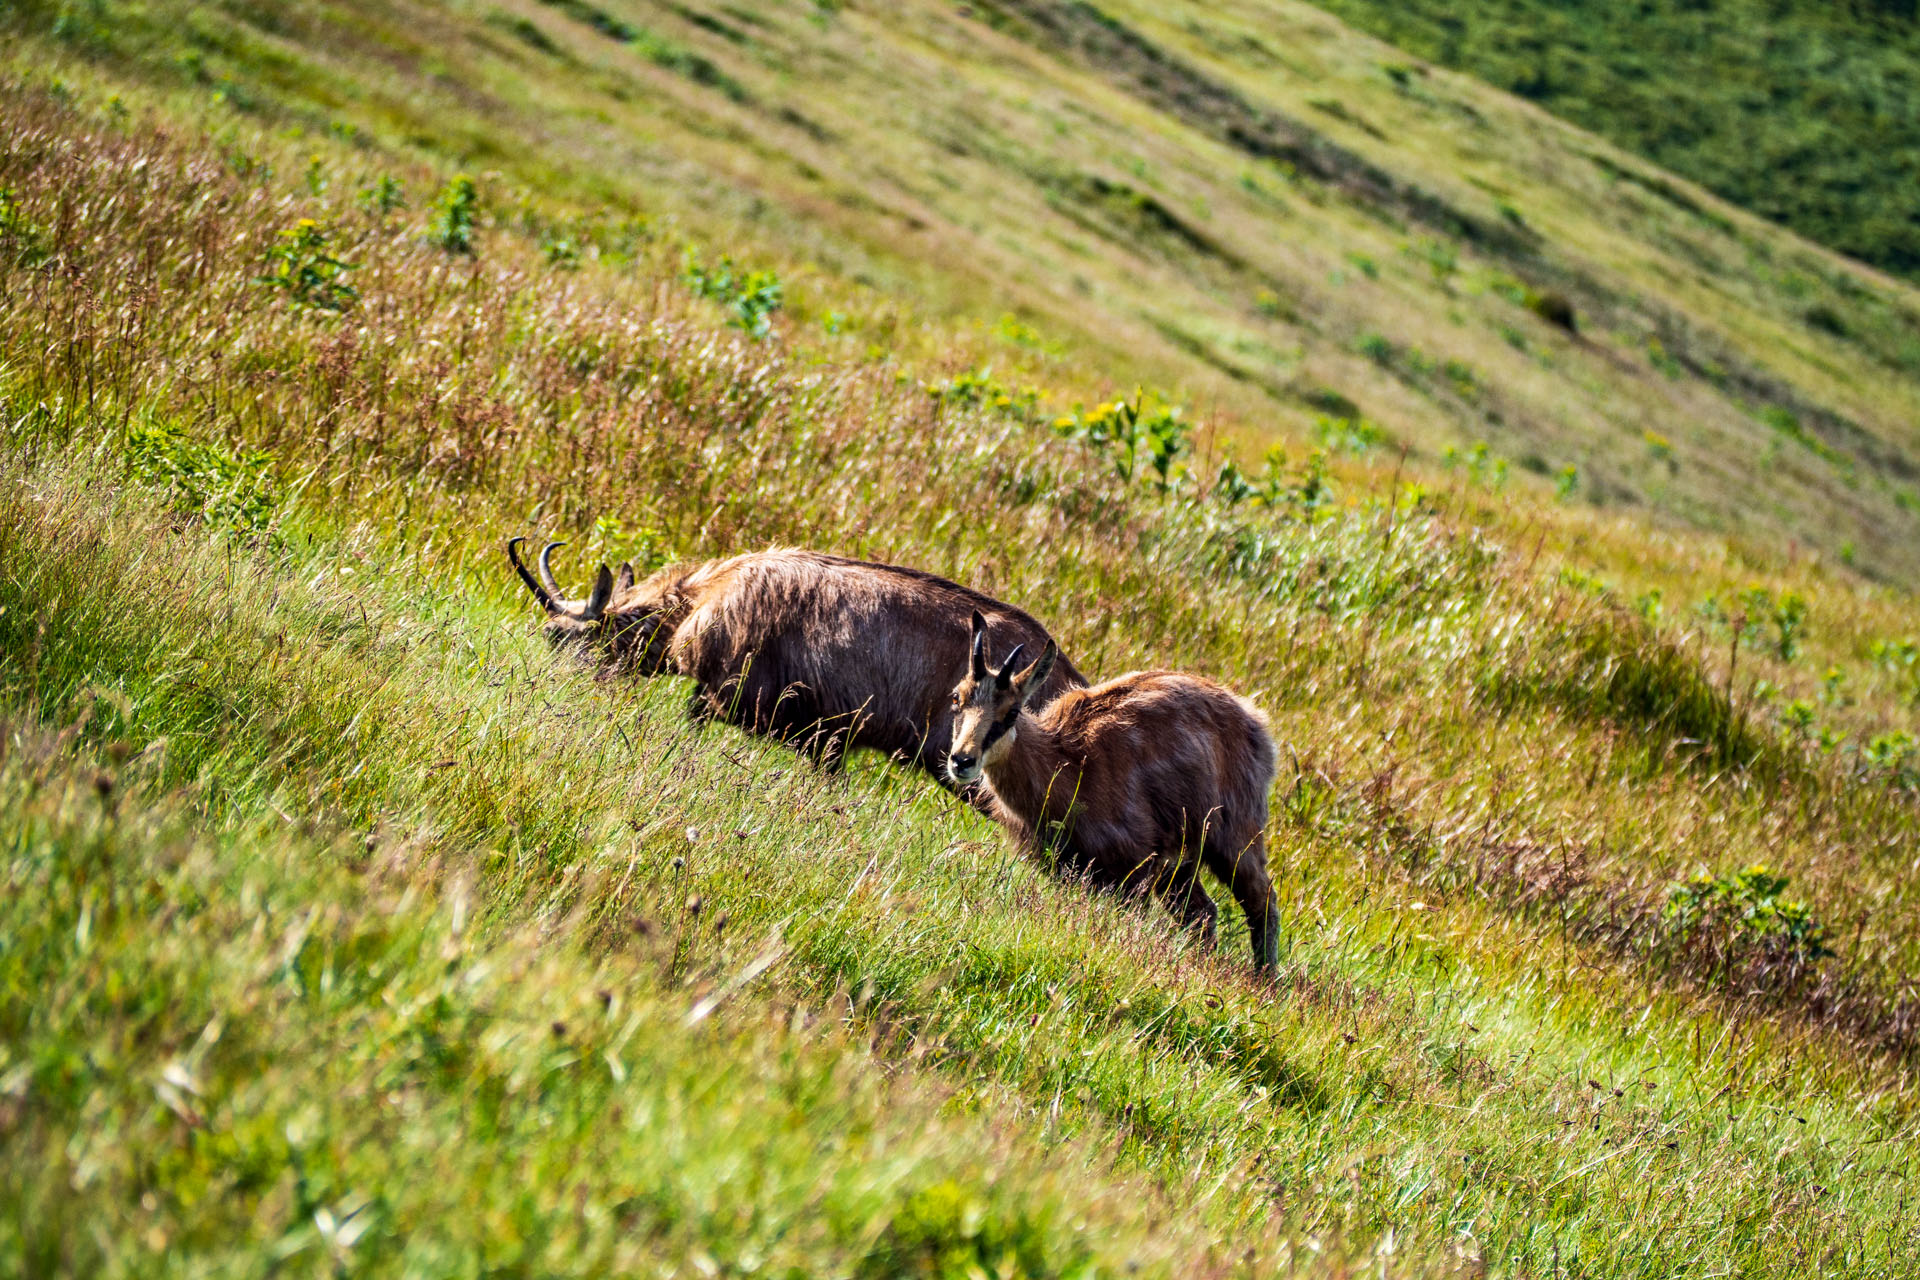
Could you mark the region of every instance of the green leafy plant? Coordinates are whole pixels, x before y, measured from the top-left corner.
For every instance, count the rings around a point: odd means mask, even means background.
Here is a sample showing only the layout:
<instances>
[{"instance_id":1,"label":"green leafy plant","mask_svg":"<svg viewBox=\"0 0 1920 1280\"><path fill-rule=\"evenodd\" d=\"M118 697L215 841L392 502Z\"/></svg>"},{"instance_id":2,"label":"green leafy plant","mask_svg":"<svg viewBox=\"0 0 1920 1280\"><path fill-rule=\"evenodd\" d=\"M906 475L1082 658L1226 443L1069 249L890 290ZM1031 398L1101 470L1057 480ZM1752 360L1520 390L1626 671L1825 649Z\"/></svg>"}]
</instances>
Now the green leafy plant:
<instances>
[{"instance_id":1,"label":"green leafy plant","mask_svg":"<svg viewBox=\"0 0 1920 1280\"><path fill-rule=\"evenodd\" d=\"M1151 474L1158 493L1167 494L1180 470L1179 459L1190 450L1189 428L1178 410L1152 394L1136 391L1133 399L1118 398L1087 411L1061 417L1054 422L1055 432L1069 438L1081 440L1108 455L1121 479L1131 482L1139 474Z\"/></svg>"},{"instance_id":2,"label":"green leafy plant","mask_svg":"<svg viewBox=\"0 0 1920 1280\"><path fill-rule=\"evenodd\" d=\"M1427 264L1435 282L1444 286L1457 271L1459 264L1457 249L1451 244L1437 239L1421 241L1414 253Z\"/></svg>"},{"instance_id":3,"label":"green leafy plant","mask_svg":"<svg viewBox=\"0 0 1920 1280\"><path fill-rule=\"evenodd\" d=\"M51 255L44 232L28 215L14 192L8 188L0 187L0 248L11 254L19 265L27 267L37 266L46 261Z\"/></svg>"},{"instance_id":4,"label":"green leafy plant","mask_svg":"<svg viewBox=\"0 0 1920 1280\"><path fill-rule=\"evenodd\" d=\"M1784 733L1797 740L1803 740L1813 731L1817 715L1812 704L1803 699L1793 699L1783 706L1779 713L1779 719Z\"/></svg>"},{"instance_id":5,"label":"green leafy plant","mask_svg":"<svg viewBox=\"0 0 1920 1280\"><path fill-rule=\"evenodd\" d=\"M1910 764L1920 752L1920 740L1907 730L1895 729L1878 734L1868 741L1863 750L1862 757L1870 766L1903 781L1915 779Z\"/></svg>"},{"instance_id":6,"label":"green leafy plant","mask_svg":"<svg viewBox=\"0 0 1920 1280\"><path fill-rule=\"evenodd\" d=\"M989 366L978 370L965 372L945 381L922 384L927 393L941 404L985 407L1024 421L1037 409L1040 394L1038 389L1031 387L1016 389L995 379Z\"/></svg>"},{"instance_id":7,"label":"green leafy plant","mask_svg":"<svg viewBox=\"0 0 1920 1280\"><path fill-rule=\"evenodd\" d=\"M1721 952L1723 961L1744 952L1756 952L1809 964L1835 954L1828 945L1830 932L1803 901L1783 898L1791 878L1756 863L1728 876L1703 872L1669 889L1663 915L1677 940L1684 944L1709 936Z\"/></svg>"},{"instance_id":8,"label":"green leafy plant","mask_svg":"<svg viewBox=\"0 0 1920 1280\"><path fill-rule=\"evenodd\" d=\"M344 279L357 265L340 259L330 251L330 234L313 219L302 219L292 227L282 230L268 253L268 271L254 280L259 285L279 290L298 308L335 313L347 311L359 299L358 291Z\"/></svg>"},{"instance_id":9,"label":"green leafy plant","mask_svg":"<svg viewBox=\"0 0 1920 1280\"><path fill-rule=\"evenodd\" d=\"M1801 636L1809 610L1807 602L1799 593L1788 590L1773 604L1769 618L1775 632L1774 648L1777 655L1782 661L1792 661L1799 653Z\"/></svg>"},{"instance_id":10,"label":"green leafy plant","mask_svg":"<svg viewBox=\"0 0 1920 1280\"><path fill-rule=\"evenodd\" d=\"M164 490L171 506L219 530L251 535L268 526L279 499L271 474L274 457L265 451L246 447L231 448L195 439L175 422L143 418L128 425L122 451L129 473L139 481Z\"/></svg>"},{"instance_id":11,"label":"green leafy plant","mask_svg":"<svg viewBox=\"0 0 1920 1280\"><path fill-rule=\"evenodd\" d=\"M1571 501L1577 494L1579 483L1579 472L1576 466L1570 464L1561 468L1556 474L1555 482L1556 498L1563 502Z\"/></svg>"},{"instance_id":12,"label":"green leafy plant","mask_svg":"<svg viewBox=\"0 0 1920 1280\"><path fill-rule=\"evenodd\" d=\"M477 186L470 176L462 174L453 178L443 190L433 206L433 217L428 237L440 247L450 253L469 255L474 253L480 203Z\"/></svg>"},{"instance_id":13,"label":"green leafy plant","mask_svg":"<svg viewBox=\"0 0 1920 1280\"><path fill-rule=\"evenodd\" d=\"M1313 432L1316 443L1329 452L1362 455L1387 442L1387 433L1380 425L1366 418L1355 419L1322 415L1317 418Z\"/></svg>"},{"instance_id":14,"label":"green leafy plant","mask_svg":"<svg viewBox=\"0 0 1920 1280\"><path fill-rule=\"evenodd\" d=\"M1481 441L1473 444L1463 451L1453 445L1442 450L1441 465L1448 470L1463 469L1473 484L1496 491L1503 487L1509 475L1509 464L1507 460L1492 454L1488 443Z\"/></svg>"},{"instance_id":15,"label":"green leafy plant","mask_svg":"<svg viewBox=\"0 0 1920 1280\"><path fill-rule=\"evenodd\" d=\"M722 256L717 265L708 268L694 249L687 249L681 278L695 296L719 303L732 313L731 323L756 340L765 339L771 332L771 318L784 304L783 286L776 273L767 269L740 270L728 256Z\"/></svg>"},{"instance_id":16,"label":"green leafy plant","mask_svg":"<svg viewBox=\"0 0 1920 1280\"><path fill-rule=\"evenodd\" d=\"M399 182L390 175L382 175L376 181L361 189L358 195L358 202L362 210L370 216L381 218L406 206L404 191Z\"/></svg>"},{"instance_id":17,"label":"green leafy plant","mask_svg":"<svg viewBox=\"0 0 1920 1280\"><path fill-rule=\"evenodd\" d=\"M581 254L574 238L562 232L550 229L542 235L539 241L540 252L549 266L557 270L577 270L581 261Z\"/></svg>"},{"instance_id":18,"label":"green leafy plant","mask_svg":"<svg viewBox=\"0 0 1920 1280\"><path fill-rule=\"evenodd\" d=\"M1892 676L1910 705L1920 706L1920 642L1908 638L1899 640L1876 640L1871 644L1869 652L1873 661Z\"/></svg>"}]
</instances>

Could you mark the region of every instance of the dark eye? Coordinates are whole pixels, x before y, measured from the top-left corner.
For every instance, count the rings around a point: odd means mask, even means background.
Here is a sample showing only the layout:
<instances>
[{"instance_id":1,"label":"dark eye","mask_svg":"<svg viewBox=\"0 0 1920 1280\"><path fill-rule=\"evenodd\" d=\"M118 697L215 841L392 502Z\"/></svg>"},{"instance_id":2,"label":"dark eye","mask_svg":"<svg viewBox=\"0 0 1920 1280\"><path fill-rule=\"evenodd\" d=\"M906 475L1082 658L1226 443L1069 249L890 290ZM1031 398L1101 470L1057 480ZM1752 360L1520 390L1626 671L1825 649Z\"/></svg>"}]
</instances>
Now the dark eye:
<instances>
[{"instance_id":1,"label":"dark eye","mask_svg":"<svg viewBox=\"0 0 1920 1280\"><path fill-rule=\"evenodd\" d=\"M958 709L962 703L958 693L950 695L950 707L954 709Z\"/></svg>"}]
</instances>

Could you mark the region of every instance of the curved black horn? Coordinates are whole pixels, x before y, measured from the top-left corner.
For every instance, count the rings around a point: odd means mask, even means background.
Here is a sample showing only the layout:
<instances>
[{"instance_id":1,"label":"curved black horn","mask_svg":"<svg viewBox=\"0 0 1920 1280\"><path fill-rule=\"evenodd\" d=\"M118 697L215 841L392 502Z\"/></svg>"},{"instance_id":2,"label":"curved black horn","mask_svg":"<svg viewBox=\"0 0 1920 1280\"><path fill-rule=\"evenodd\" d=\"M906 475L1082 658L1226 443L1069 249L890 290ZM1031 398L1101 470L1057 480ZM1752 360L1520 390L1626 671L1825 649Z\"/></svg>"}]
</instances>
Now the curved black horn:
<instances>
[{"instance_id":1,"label":"curved black horn","mask_svg":"<svg viewBox=\"0 0 1920 1280\"><path fill-rule=\"evenodd\" d=\"M550 557L554 550L568 544L563 542L553 541L545 545L538 559L538 567L542 581L548 593L557 600L563 598L564 594L558 585L550 566Z\"/></svg>"},{"instance_id":2,"label":"curved black horn","mask_svg":"<svg viewBox=\"0 0 1920 1280\"><path fill-rule=\"evenodd\" d=\"M558 607L553 596L535 579L522 562L517 551L518 544L525 541L524 537L516 537L509 540L507 547L507 553L515 571L529 590L548 613L558 612Z\"/></svg>"},{"instance_id":3,"label":"curved black horn","mask_svg":"<svg viewBox=\"0 0 1920 1280\"><path fill-rule=\"evenodd\" d=\"M613 594L615 583L611 570L603 563L598 570L591 595L580 616L584 621L597 621L603 616Z\"/></svg>"},{"instance_id":4,"label":"curved black horn","mask_svg":"<svg viewBox=\"0 0 1920 1280\"><path fill-rule=\"evenodd\" d=\"M984 617L976 610L972 615L971 624L971 676L976 680L984 678L988 675L985 646L986 642L986 623Z\"/></svg>"},{"instance_id":5,"label":"curved black horn","mask_svg":"<svg viewBox=\"0 0 1920 1280\"><path fill-rule=\"evenodd\" d=\"M1024 651L1025 644L1018 644L1007 656L999 671L995 674L996 686L1003 690L1009 687Z\"/></svg>"}]
</instances>

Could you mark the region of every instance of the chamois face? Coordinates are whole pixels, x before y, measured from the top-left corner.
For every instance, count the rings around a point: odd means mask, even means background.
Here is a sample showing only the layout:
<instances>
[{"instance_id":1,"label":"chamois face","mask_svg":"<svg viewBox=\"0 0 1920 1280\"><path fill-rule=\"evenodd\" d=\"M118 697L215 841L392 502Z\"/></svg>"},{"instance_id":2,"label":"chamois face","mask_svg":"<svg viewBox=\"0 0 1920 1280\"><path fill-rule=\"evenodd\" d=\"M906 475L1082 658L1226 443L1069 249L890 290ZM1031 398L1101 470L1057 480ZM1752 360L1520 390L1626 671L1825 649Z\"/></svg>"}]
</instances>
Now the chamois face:
<instances>
[{"instance_id":1,"label":"chamois face","mask_svg":"<svg viewBox=\"0 0 1920 1280\"><path fill-rule=\"evenodd\" d=\"M976 781L987 766L998 761L1014 742L1019 716L1032 694L1044 684L1058 651L1050 640L1042 656L1022 670L1018 665L1025 646L1017 646L996 671L987 662L986 622L980 613L974 612L971 624L971 651L969 672L951 694L950 703L953 727L947 762L948 774L957 785Z\"/></svg>"},{"instance_id":2,"label":"chamois face","mask_svg":"<svg viewBox=\"0 0 1920 1280\"><path fill-rule=\"evenodd\" d=\"M507 556L526 587L547 611L547 621L541 630L555 651L571 651L587 657L598 643L611 640L623 624L620 615L607 612L615 588L634 586L634 566L620 565L620 580L614 581L611 568L602 563L593 579L593 592L583 601L571 601L561 594L561 587L553 578L553 551L565 543L548 543L540 554L540 581L533 577L520 560L520 540L517 536L507 544Z\"/></svg>"}]
</instances>

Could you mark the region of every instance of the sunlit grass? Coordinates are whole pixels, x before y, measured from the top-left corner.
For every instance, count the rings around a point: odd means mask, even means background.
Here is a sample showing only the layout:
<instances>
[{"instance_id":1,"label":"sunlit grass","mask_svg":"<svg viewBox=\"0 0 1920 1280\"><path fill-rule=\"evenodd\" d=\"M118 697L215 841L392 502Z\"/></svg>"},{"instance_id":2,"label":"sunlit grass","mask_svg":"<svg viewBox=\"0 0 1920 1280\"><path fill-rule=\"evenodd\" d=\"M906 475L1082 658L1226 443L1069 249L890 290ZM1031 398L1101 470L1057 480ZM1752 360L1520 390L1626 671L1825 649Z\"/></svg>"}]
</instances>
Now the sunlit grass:
<instances>
[{"instance_id":1,"label":"sunlit grass","mask_svg":"<svg viewBox=\"0 0 1920 1280\"><path fill-rule=\"evenodd\" d=\"M608 229L567 260L541 207L484 220L467 255L428 242L429 205L454 175L409 161L405 210L361 197L388 164L328 139L319 193L284 140L250 128L161 136L98 105L8 85L0 181L15 202L0 267L0 416L8 430L0 542L7 850L0 1175L23 1206L6 1247L37 1269L257 1269L287 1256L448 1270L510 1238L525 1270L900 1270L1343 1272L1907 1274L1915 1245L1900 1187L1912 1139L1913 786L1863 747L1906 713L1897 671L1867 665L1872 640L1920 629L1910 598L1803 559L1641 527L1456 470L1283 458L1268 475L1271 504L1220 497L1198 451L1164 485L1009 398L952 391L981 365L928 359L950 328L912 329L892 302L790 286L765 327L691 294L681 245ZM569 563L711 555L782 541L905 561L963 579L1033 609L1091 674L1162 664L1207 671L1262 701L1283 747L1271 832L1283 913L1281 981L1255 980L1233 910L1219 953L1204 953L1161 917L1051 881L944 794L873 759L826 778L778 746L685 722L683 688L596 683L548 655L498 548L529 528L572 538ZM1790 876L1840 953L1811 971L1784 970L1736 934L1681 947L1662 909L1673 882L1764 861ZM316 308L262 277L306 217L357 296ZM1795 654L1730 618L1755 581L1811 602ZM800 331L823 297L850 307L854 337ZM1781 718L1789 698L1818 703L1811 727ZM1072 398L1094 355L1047 389ZM1051 355L996 378L1045 377Z\"/></svg>"}]
</instances>

